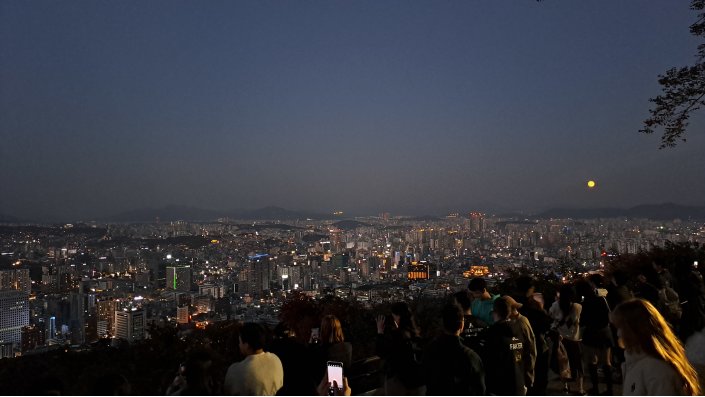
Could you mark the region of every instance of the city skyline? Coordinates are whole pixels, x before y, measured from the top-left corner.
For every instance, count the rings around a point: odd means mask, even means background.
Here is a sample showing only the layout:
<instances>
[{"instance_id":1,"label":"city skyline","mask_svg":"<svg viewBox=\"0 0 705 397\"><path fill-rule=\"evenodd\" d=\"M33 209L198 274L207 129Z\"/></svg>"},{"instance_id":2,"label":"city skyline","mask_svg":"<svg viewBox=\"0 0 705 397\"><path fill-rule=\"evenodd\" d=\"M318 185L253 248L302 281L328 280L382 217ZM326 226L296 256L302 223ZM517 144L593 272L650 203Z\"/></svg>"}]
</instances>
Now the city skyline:
<instances>
[{"instance_id":1,"label":"city skyline","mask_svg":"<svg viewBox=\"0 0 705 397\"><path fill-rule=\"evenodd\" d=\"M556 207L591 208L667 203L705 206L705 123L701 113L692 120L688 141L672 149L658 151L659 137L637 133L648 113L649 99L659 93L657 75L672 67L691 64L698 42L687 30L697 17L686 1L573 3L542 1L475 3L451 2L250 2L197 4L185 2L6 2L0 3L0 182L0 214L29 219L89 220L138 209L182 205L214 210L253 209L271 205L291 209L324 212L338 210L354 214L441 214L445 211L488 208L536 212ZM592 190L586 186L588 179L598 183Z\"/></svg>"}]
</instances>

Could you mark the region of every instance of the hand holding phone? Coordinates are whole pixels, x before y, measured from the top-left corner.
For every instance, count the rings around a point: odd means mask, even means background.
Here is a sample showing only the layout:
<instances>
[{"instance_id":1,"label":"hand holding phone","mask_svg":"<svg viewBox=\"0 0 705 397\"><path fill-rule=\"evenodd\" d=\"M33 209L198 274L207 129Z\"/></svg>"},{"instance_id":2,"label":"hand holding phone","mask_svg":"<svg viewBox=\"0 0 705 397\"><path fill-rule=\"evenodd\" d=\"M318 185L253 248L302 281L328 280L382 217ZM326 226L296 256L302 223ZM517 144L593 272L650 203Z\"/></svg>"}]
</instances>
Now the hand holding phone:
<instances>
[{"instance_id":1,"label":"hand holding phone","mask_svg":"<svg viewBox=\"0 0 705 397\"><path fill-rule=\"evenodd\" d=\"M317 328L312 328L311 331L311 335L309 343L318 343L320 335L319 330L321 329Z\"/></svg>"},{"instance_id":2,"label":"hand holding phone","mask_svg":"<svg viewBox=\"0 0 705 397\"><path fill-rule=\"evenodd\" d=\"M330 383L329 395L334 395L339 394L339 392L343 390L343 366L342 362L328 361L327 364L327 374L329 385ZM339 391L334 390L335 385L337 385Z\"/></svg>"},{"instance_id":3,"label":"hand holding phone","mask_svg":"<svg viewBox=\"0 0 705 397\"><path fill-rule=\"evenodd\" d=\"M346 377L343 377L342 389L341 385L337 385L337 381L334 383L328 381L327 371L321 382L316 389L318 396L328 396L332 394L339 396L352 396L352 390L349 385ZM333 385L340 387L338 389L334 389L330 386L335 386Z\"/></svg>"}]
</instances>

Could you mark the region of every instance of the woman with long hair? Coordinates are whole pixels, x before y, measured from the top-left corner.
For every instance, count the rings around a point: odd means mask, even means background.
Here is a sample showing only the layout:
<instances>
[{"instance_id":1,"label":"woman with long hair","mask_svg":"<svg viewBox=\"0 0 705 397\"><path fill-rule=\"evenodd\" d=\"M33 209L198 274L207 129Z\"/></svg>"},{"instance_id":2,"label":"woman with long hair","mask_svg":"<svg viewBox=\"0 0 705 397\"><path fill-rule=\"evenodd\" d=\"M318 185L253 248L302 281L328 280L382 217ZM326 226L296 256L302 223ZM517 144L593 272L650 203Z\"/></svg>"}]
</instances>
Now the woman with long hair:
<instances>
[{"instance_id":1,"label":"woman with long hair","mask_svg":"<svg viewBox=\"0 0 705 397\"><path fill-rule=\"evenodd\" d=\"M610 317L611 322L616 326L620 345L624 347L625 353L623 395L699 395L701 391L696 372L687 359L684 348L666 321L654 306L647 301L640 299L634 299L625 302L616 307Z\"/></svg>"},{"instance_id":2,"label":"woman with long hair","mask_svg":"<svg viewBox=\"0 0 705 397\"><path fill-rule=\"evenodd\" d=\"M581 304L577 303L577 299L575 291L572 285L565 284L560 287L558 299L554 302L549 310L549 314L553 320L552 328L558 335L564 346L567 353L572 378L575 382L578 389L578 394L583 395L587 395L584 389L583 384L582 348L580 330L580 320L582 309ZM568 392L569 388L566 382L563 390Z\"/></svg>"},{"instance_id":3,"label":"woman with long hair","mask_svg":"<svg viewBox=\"0 0 705 397\"><path fill-rule=\"evenodd\" d=\"M407 303L403 302L396 302L391 307L393 325L387 329L386 317L382 315L377 316L377 331L376 352L384 361L384 367L385 379L384 383L385 395L424 395L426 390L424 382L424 378L420 363L420 349L418 345L420 333L416 325L413 314Z\"/></svg>"},{"instance_id":4,"label":"woman with long hair","mask_svg":"<svg viewBox=\"0 0 705 397\"><path fill-rule=\"evenodd\" d=\"M327 361L342 362L344 374L351 370L352 354L352 346L350 342L345 342L344 334L341 323L337 317L333 315L327 315L322 318L320 325L320 332L319 343L311 345L310 350L310 359L313 360L315 370L311 372L312 381L317 382L327 373ZM299 365L305 365L301 361Z\"/></svg>"},{"instance_id":5,"label":"woman with long hair","mask_svg":"<svg viewBox=\"0 0 705 397\"><path fill-rule=\"evenodd\" d=\"M346 371L350 369L352 358L352 346L349 342L345 342L343 330L339 319L333 315L327 315L323 317L321 324L321 346L325 355L326 361L338 361L343 363L343 367Z\"/></svg>"}]
</instances>

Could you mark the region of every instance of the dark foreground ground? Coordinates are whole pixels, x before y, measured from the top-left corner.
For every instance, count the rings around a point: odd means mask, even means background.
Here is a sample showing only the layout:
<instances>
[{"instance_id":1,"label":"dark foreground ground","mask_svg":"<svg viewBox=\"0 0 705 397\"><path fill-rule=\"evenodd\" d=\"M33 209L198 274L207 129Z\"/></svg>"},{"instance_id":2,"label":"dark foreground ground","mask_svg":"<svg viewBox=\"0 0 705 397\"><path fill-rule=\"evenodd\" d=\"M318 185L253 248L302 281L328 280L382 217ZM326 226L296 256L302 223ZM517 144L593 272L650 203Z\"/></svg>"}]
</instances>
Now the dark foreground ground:
<instances>
[{"instance_id":1,"label":"dark foreground ground","mask_svg":"<svg viewBox=\"0 0 705 397\"><path fill-rule=\"evenodd\" d=\"M573 382L569 383L570 393L564 393L564 384L555 373L549 371L549 384L547 390L547 395L556 396L578 395L576 387ZM622 386L621 379L616 379L613 386L614 396L622 396ZM587 391L591 385L590 380L585 380L584 386ZM600 387L600 391L604 393L606 389L605 384L601 382Z\"/></svg>"},{"instance_id":2,"label":"dark foreground ground","mask_svg":"<svg viewBox=\"0 0 705 397\"><path fill-rule=\"evenodd\" d=\"M549 384L547 390L547 395L552 396L572 396L579 395L574 383L569 383L569 391L567 394L564 390L564 384L555 373L549 371ZM373 396L384 395L384 391L381 387L376 389L373 389L365 393L358 394L353 390L353 395ZM618 396L622 396L622 384L620 379L613 384L613 395ZM600 386L600 391L604 393L605 391L605 386L603 382ZM586 381L584 386L586 390L590 387L590 382Z\"/></svg>"}]
</instances>

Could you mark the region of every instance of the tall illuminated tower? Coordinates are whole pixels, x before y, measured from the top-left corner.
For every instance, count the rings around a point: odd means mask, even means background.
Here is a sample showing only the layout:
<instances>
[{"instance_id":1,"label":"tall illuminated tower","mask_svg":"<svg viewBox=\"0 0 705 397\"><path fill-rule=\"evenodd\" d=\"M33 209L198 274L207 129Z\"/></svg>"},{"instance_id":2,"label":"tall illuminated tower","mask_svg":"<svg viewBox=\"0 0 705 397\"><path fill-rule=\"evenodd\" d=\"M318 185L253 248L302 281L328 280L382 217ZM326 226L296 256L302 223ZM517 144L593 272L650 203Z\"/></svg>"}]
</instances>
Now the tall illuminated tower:
<instances>
[{"instance_id":1,"label":"tall illuminated tower","mask_svg":"<svg viewBox=\"0 0 705 397\"><path fill-rule=\"evenodd\" d=\"M98 301L96 307L97 305L98 325L97 323L99 337L102 337L106 335L114 335L115 331L114 327L115 313L118 308L118 302L114 300L106 300L102 301Z\"/></svg>"}]
</instances>

